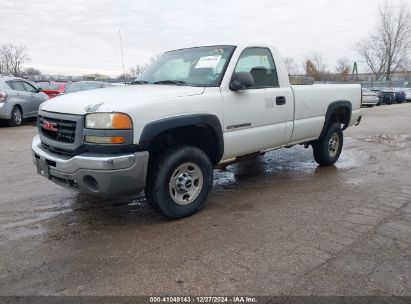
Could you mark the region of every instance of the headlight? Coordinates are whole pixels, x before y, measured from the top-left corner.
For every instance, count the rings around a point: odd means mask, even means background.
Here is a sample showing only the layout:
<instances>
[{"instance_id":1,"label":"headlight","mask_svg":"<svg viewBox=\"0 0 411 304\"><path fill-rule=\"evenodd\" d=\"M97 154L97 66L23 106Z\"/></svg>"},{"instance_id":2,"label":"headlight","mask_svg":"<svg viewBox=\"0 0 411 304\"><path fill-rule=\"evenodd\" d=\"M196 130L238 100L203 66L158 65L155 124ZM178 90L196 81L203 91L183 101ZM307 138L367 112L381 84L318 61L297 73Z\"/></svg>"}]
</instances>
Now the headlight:
<instances>
[{"instance_id":1,"label":"headlight","mask_svg":"<svg viewBox=\"0 0 411 304\"><path fill-rule=\"evenodd\" d=\"M122 113L92 113L86 115L85 126L86 128L95 129L132 129L133 126L131 118L127 115Z\"/></svg>"}]
</instances>

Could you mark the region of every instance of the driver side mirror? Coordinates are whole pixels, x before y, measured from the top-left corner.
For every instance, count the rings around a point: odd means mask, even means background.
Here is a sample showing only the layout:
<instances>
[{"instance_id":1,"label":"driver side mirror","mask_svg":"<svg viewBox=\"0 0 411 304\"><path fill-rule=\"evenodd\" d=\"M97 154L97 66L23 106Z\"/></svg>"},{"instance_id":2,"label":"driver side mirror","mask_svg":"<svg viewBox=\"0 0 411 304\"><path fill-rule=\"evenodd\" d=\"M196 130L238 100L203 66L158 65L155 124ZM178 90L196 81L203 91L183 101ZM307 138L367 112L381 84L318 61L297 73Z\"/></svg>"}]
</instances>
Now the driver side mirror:
<instances>
[{"instance_id":1,"label":"driver side mirror","mask_svg":"<svg viewBox=\"0 0 411 304\"><path fill-rule=\"evenodd\" d=\"M248 72L237 72L239 73L234 73L231 79L229 86L230 90L235 91L242 90L246 89L250 87L254 84L254 80L252 75Z\"/></svg>"}]
</instances>

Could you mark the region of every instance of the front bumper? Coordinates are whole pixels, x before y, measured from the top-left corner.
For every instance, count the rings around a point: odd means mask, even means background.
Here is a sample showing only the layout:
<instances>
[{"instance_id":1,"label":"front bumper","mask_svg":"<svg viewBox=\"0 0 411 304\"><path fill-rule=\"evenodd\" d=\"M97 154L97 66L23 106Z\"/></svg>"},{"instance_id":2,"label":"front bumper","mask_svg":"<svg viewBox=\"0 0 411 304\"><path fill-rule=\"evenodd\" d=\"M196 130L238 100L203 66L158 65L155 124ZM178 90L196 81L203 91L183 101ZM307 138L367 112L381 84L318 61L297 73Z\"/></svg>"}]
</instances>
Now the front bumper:
<instances>
[{"instance_id":1,"label":"front bumper","mask_svg":"<svg viewBox=\"0 0 411 304\"><path fill-rule=\"evenodd\" d=\"M39 136L34 136L32 144L33 163L39 168L39 164L45 164L47 168L41 167L45 170L38 170L39 174L43 175L52 181L61 186L82 191L91 194L99 196L110 196L117 195L136 194L143 190L145 185L149 154L147 151L123 154L110 154L94 153L88 152L72 157L53 153L42 146ZM47 173L43 172L47 169Z\"/></svg>"}]
</instances>

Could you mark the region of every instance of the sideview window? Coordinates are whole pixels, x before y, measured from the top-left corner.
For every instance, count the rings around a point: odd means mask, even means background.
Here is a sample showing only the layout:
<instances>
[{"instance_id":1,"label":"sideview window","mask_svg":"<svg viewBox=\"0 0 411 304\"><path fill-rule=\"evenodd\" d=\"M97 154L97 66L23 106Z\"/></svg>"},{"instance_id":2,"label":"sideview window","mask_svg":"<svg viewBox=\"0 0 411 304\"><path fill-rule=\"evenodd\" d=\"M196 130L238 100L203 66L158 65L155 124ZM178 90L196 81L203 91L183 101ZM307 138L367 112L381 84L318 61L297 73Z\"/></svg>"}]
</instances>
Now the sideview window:
<instances>
[{"instance_id":1,"label":"sideview window","mask_svg":"<svg viewBox=\"0 0 411 304\"><path fill-rule=\"evenodd\" d=\"M14 90L19 91L26 91L26 90L21 81L9 81L7 82L10 87Z\"/></svg>"},{"instance_id":2,"label":"sideview window","mask_svg":"<svg viewBox=\"0 0 411 304\"><path fill-rule=\"evenodd\" d=\"M23 85L26 91L33 93L36 93L37 91L37 89L33 86L30 84L26 82L22 82Z\"/></svg>"},{"instance_id":3,"label":"sideview window","mask_svg":"<svg viewBox=\"0 0 411 304\"><path fill-rule=\"evenodd\" d=\"M254 85L250 88L255 89L262 88L279 87L278 78L276 69L274 61L271 53L269 49L265 48L246 48L242 53L238 61L234 72L250 72L254 79Z\"/></svg>"}]
</instances>

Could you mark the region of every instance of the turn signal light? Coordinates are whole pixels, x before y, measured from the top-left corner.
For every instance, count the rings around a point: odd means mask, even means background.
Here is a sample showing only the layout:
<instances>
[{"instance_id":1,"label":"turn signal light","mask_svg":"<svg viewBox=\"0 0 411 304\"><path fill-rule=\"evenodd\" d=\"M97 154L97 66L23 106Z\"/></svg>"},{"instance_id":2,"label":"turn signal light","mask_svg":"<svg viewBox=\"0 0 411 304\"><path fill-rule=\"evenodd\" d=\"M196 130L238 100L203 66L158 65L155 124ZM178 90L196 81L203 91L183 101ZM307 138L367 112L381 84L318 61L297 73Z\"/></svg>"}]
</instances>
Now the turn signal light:
<instances>
[{"instance_id":1,"label":"turn signal light","mask_svg":"<svg viewBox=\"0 0 411 304\"><path fill-rule=\"evenodd\" d=\"M125 143L125 138L121 136L116 136L118 137L111 137L111 143L114 144L121 144Z\"/></svg>"},{"instance_id":2,"label":"turn signal light","mask_svg":"<svg viewBox=\"0 0 411 304\"><path fill-rule=\"evenodd\" d=\"M117 113L113 115L112 120L112 128L117 129L132 129L133 125L130 117L127 115L121 113Z\"/></svg>"},{"instance_id":3,"label":"turn signal light","mask_svg":"<svg viewBox=\"0 0 411 304\"><path fill-rule=\"evenodd\" d=\"M121 144L125 143L125 138L121 136L116 136L112 137L106 136L85 136L85 140L87 143L102 144Z\"/></svg>"}]
</instances>

